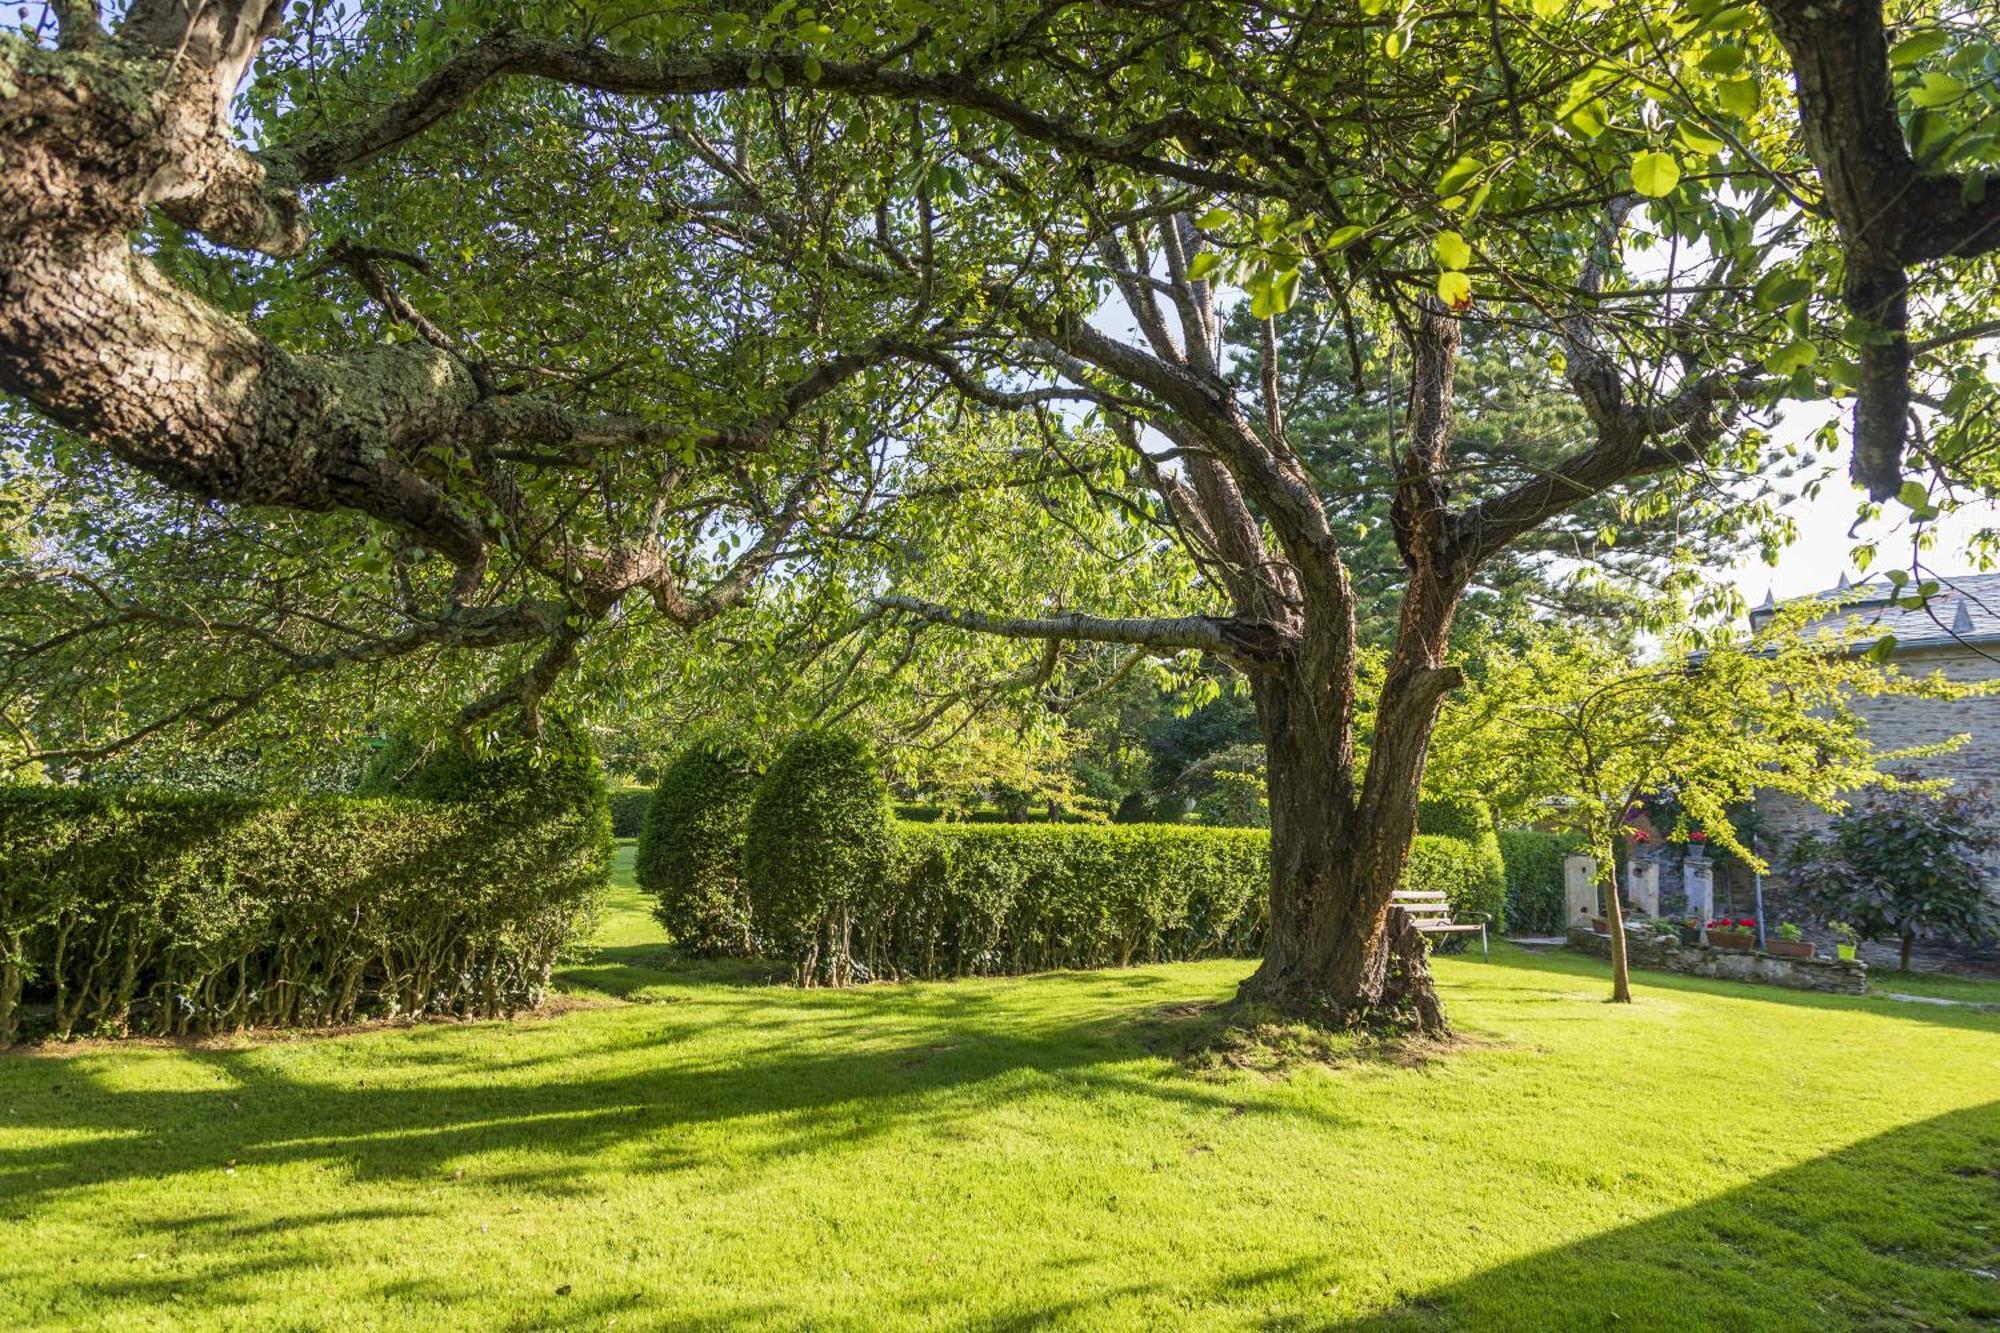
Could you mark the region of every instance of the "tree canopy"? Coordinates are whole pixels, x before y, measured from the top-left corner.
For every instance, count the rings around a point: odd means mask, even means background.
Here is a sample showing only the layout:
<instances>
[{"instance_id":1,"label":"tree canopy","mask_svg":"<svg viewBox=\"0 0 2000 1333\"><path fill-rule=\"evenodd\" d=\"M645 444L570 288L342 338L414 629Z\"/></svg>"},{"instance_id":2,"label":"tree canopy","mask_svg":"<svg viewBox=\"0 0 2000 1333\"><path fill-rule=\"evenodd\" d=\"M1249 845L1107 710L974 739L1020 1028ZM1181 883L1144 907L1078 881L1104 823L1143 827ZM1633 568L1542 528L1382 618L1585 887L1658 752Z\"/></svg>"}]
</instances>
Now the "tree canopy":
<instances>
[{"instance_id":1,"label":"tree canopy","mask_svg":"<svg viewBox=\"0 0 2000 1333\"><path fill-rule=\"evenodd\" d=\"M1765 428L1789 401L1853 400L1851 475L1922 522L1996 483L1992 376L1980 342L1995 329L1995 48L1980 9L1793 0L1623 5L1360 0L1353 6L1018 3L376 3L290 12L271 0L135 1L113 17L88 0L57 0L0 40L0 387L18 399L16 472L40 498L4 590L29 627L7 645L15 758L88 763L147 735L212 728L362 671L419 671L468 727L536 717L563 680L619 660L648 628L713 633L765 583L891 656L923 626L1032 642L1041 662L970 680L1057 680L1084 642L1160 658L1196 653L1247 681L1267 752L1275 855L1271 948L1250 992L1289 1007L1350 1017L1403 985L1385 932L1441 700L1462 680L1451 639L1463 603L1594 561L1633 583L1703 590L1692 564L1660 568L1667 530L1696 532L1689 555L1783 535L1759 488L1776 466ZM1040 489L1007 555L984 526L1018 487ZM164 681L132 665L172 633Z\"/></svg>"}]
</instances>

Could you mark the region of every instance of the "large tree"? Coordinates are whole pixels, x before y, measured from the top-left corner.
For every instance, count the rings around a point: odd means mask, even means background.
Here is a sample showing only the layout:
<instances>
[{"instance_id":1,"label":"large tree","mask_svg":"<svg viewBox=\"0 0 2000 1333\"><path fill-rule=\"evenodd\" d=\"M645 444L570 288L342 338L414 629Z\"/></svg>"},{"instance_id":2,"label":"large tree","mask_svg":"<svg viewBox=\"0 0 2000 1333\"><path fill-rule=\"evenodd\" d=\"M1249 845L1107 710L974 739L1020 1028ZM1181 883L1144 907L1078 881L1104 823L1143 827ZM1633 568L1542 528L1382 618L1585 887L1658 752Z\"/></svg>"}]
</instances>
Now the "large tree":
<instances>
[{"instance_id":1,"label":"large tree","mask_svg":"<svg viewBox=\"0 0 2000 1333\"><path fill-rule=\"evenodd\" d=\"M956 605L890 590L882 613L1044 641L1078 639L1223 657L1249 677L1269 757L1274 864L1268 953L1244 996L1344 1022L1407 1006L1439 1022L1417 940L1388 906L1408 853L1430 732L1458 673L1448 654L1453 616L1478 573L1542 526L1621 488L1705 523L1731 506L1730 472L1760 461L1740 413L1840 381L1842 337L1814 292L1822 228L1790 145L1798 120L1757 78L1772 47L1754 12L1724 4L1507 10L1365 0L1356 12L1231 4L824 5L451 6L326 13L281 46L282 8L265 0L133 4L111 32L87 0L65 0L53 44L10 36L0 51L0 383L87 443L176 487L227 503L349 510L389 527L435 580L410 629L460 642L535 640L540 653L498 697L526 704L633 592L684 624L707 619L774 563L825 492L828 458L871 467L856 413L908 382L938 384L996 411L1077 399L1125 441L1133 484L1100 490L1168 531L1213 591L1206 612L1133 617L1065 606ZM1382 685L1364 708L1352 535L1286 426L1279 323L1304 295L1356 354L1400 346L1399 423L1370 479L1392 530L1403 588ZM1575 445L1525 467L1467 466L1453 418L1465 320L1561 375L1582 417ZM636 281L694 276L680 303L646 288L636 368L588 339L573 359L547 334L495 356L508 309L435 290L386 221L447 236L479 288L581 292L585 328ZM303 312L299 337L270 322L285 300L229 305L217 247L345 274L400 336L367 344L352 303ZM748 486L736 507L765 533L717 570L712 554L734 526L673 528L664 517L690 476ZM1256 356L1230 356L1218 332L1239 298L1262 327ZM251 96L259 147L238 134L236 88L266 52ZM479 187L521 171L540 188L491 208ZM322 207L349 232L314 250L308 217ZM540 580L531 599L493 572L498 557Z\"/></svg>"}]
</instances>

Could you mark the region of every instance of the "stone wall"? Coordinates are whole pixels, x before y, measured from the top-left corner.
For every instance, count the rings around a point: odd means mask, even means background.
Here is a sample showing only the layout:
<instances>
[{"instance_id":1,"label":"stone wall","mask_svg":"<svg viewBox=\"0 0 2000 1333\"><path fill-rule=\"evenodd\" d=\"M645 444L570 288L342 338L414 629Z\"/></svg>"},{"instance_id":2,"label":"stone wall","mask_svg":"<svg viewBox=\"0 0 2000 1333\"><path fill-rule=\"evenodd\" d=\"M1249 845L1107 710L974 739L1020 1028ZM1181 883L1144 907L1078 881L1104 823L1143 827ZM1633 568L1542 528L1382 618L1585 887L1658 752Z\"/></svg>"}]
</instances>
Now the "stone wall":
<instances>
[{"instance_id":1,"label":"stone wall","mask_svg":"<svg viewBox=\"0 0 2000 1333\"><path fill-rule=\"evenodd\" d=\"M1867 971L1865 963L1837 959L1780 957L1761 953L1683 944L1678 938L1645 931L1628 931L1626 940L1629 965L1710 978L1760 983L1801 990L1856 995L1867 994ZM1583 928L1572 928L1567 936L1569 949L1607 959L1611 956L1611 937Z\"/></svg>"}]
</instances>

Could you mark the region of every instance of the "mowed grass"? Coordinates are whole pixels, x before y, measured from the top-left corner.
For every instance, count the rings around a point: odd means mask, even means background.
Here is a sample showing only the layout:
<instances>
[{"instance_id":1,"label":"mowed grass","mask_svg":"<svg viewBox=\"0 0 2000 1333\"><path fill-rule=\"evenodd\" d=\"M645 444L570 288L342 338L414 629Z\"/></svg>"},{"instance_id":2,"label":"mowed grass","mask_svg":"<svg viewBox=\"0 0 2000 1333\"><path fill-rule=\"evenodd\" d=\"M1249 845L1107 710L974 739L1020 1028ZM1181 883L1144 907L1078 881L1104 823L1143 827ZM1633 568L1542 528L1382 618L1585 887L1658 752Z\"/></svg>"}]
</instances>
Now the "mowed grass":
<instances>
[{"instance_id":1,"label":"mowed grass","mask_svg":"<svg viewBox=\"0 0 2000 1333\"><path fill-rule=\"evenodd\" d=\"M0 1328L1120 1328L1815 1329L1991 1326L2000 1304L2000 1013L1793 994L1641 974L1632 1007L1608 1007L1601 964L1507 948L1437 964L1464 1047L1423 1062L1197 1076L1169 1056L1190 1007L1227 996L1249 965L1231 962L810 994L772 985L747 968L675 964L626 878L595 954L565 975L566 1002L546 1017L184 1046L94 1043L0 1057Z\"/></svg>"}]
</instances>

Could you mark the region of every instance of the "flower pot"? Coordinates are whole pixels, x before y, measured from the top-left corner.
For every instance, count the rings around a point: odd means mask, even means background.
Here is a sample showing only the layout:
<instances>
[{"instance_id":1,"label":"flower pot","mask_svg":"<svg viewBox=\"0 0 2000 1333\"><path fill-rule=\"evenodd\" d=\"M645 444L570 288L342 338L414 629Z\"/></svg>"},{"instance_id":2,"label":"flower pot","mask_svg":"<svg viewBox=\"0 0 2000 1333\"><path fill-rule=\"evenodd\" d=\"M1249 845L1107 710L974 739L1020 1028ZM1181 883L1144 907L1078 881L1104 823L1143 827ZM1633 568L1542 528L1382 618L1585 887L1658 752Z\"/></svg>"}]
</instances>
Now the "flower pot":
<instances>
[{"instance_id":1,"label":"flower pot","mask_svg":"<svg viewBox=\"0 0 2000 1333\"><path fill-rule=\"evenodd\" d=\"M1767 942L1765 951L1773 956L1784 957L1811 958L1815 956L1815 948L1811 943L1804 941L1794 941L1771 937Z\"/></svg>"},{"instance_id":2,"label":"flower pot","mask_svg":"<svg viewBox=\"0 0 2000 1333\"><path fill-rule=\"evenodd\" d=\"M1684 945L1693 945L1700 942L1700 932L1698 928L1687 926L1679 926L1678 931L1680 942Z\"/></svg>"},{"instance_id":3,"label":"flower pot","mask_svg":"<svg viewBox=\"0 0 2000 1333\"><path fill-rule=\"evenodd\" d=\"M1838 959L1845 961L1857 961L1857 945L1843 943L1835 946Z\"/></svg>"},{"instance_id":4,"label":"flower pot","mask_svg":"<svg viewBox=\"0 0 2000 1333\"><path fill-rule=\"evenodd\" d=\"M1755 936L1753 932L1726 931L1712 931L1707 932L1707 941L1711 947L1734 950L1752 950L1755 946Z\"/></svg>"}]
</instances>

